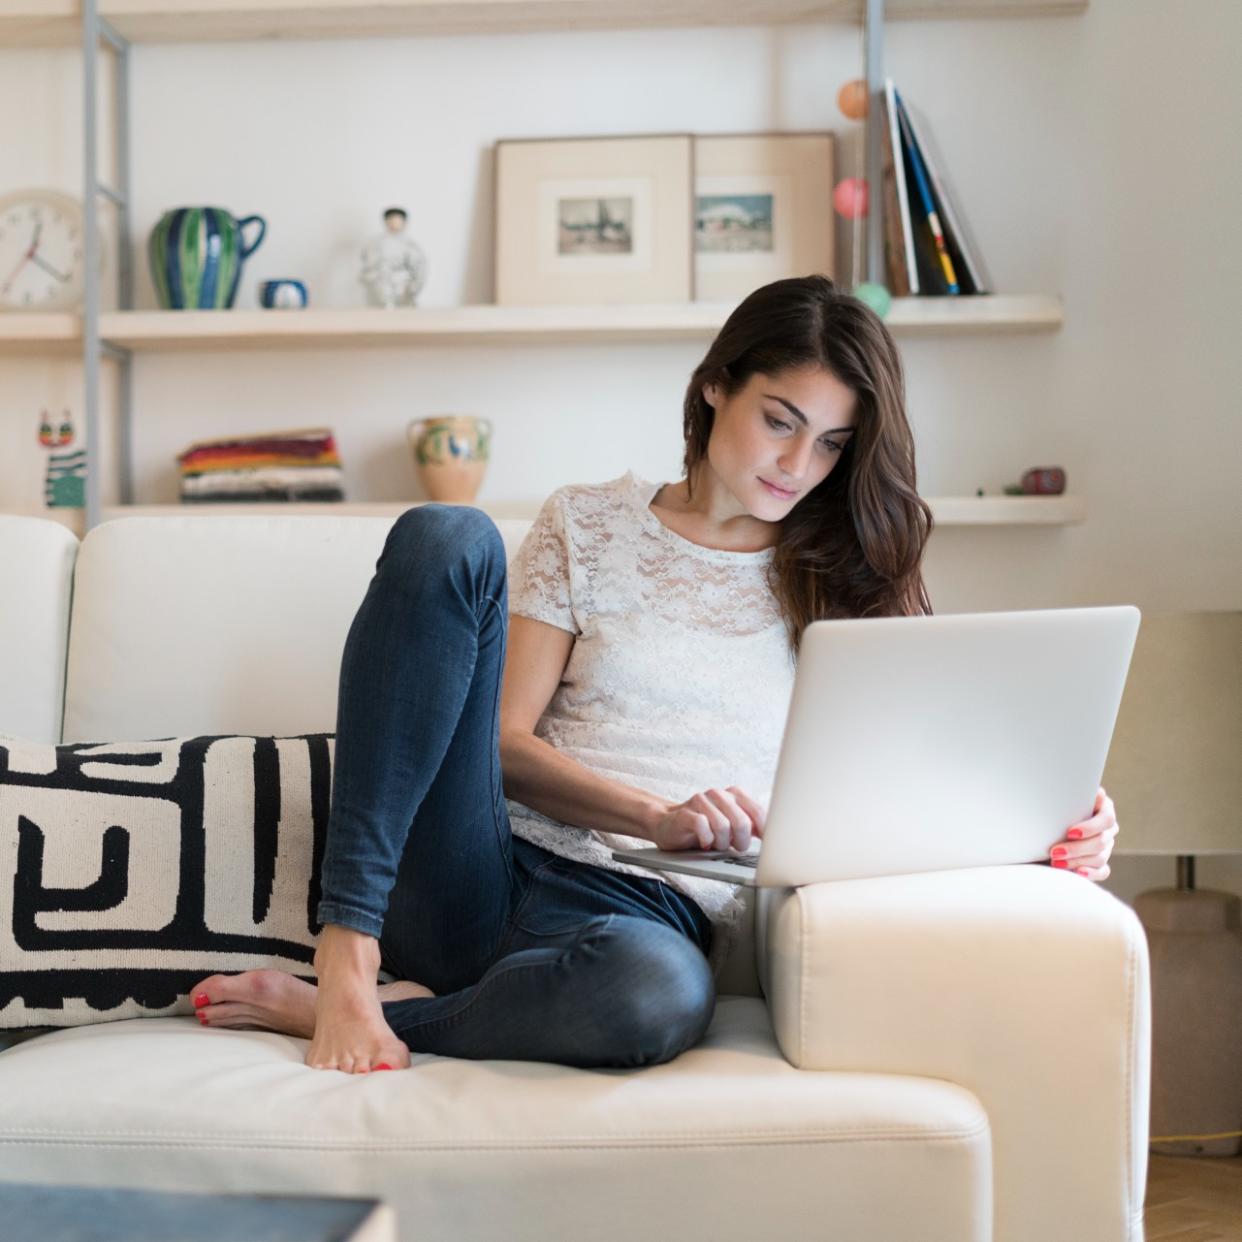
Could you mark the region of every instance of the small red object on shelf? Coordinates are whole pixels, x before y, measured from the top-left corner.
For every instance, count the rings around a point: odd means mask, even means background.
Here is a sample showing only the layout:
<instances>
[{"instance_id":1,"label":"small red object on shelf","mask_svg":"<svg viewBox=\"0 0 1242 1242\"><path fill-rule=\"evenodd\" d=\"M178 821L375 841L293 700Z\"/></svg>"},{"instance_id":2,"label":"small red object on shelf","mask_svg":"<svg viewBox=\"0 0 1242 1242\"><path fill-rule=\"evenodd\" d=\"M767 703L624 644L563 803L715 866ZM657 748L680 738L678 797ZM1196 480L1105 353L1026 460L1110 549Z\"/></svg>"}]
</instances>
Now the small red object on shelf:
<instances>
[{"instance_id":1,"label":"small red object on shelf","mask_svg":"<svg viewBox=\"0 0 1242 1242\"><path fill-rule=\"evenodd\" d=\"M1066 482L1065 471L1058 467L1042 467L1029 469L1021 477L1022 491L1027 494L1040 494L1059 495L1064 493Z\"/></svg>"}]
</instances>

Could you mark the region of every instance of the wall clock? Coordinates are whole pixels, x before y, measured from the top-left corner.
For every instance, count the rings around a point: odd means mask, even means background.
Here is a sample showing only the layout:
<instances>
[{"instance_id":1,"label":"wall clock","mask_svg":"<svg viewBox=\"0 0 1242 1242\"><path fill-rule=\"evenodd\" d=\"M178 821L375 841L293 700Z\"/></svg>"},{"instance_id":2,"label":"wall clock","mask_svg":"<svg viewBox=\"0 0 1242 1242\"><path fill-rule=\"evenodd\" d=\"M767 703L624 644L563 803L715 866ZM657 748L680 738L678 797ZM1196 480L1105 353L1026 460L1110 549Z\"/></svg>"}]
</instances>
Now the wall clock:
<instances>
[{"instance_id":1,"label":"wall clock","mask_svg":"<svg viewBox=\"0 0 1242 1242\"><path fill-rule=\"evenodd\" d=\"M82 203L68 195L48 189L24 189L0 197L0 311L78 311L84 303L84 223ZM100 261L102 266L103 242L100 238Z\"/></svg>"}]
</instances>

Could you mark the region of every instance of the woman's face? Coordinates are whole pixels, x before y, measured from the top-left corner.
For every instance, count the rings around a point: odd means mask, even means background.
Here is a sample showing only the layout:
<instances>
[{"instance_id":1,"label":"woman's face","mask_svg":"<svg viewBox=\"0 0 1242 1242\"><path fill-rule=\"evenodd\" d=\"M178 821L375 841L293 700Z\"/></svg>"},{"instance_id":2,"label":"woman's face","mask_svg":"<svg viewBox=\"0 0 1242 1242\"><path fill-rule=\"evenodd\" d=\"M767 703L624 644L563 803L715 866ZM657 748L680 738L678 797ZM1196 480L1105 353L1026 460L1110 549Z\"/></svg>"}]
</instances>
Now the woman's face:
<instances>
[{"instance_id":1,"label":"woman's face","mask_svg":"<svg viewBox=\"0 0 1242 1242\"><path fill-rule=\"evenodd\" d=\"M777 522L831 473L854 430L856 415L854 394L830 372L815 365L774 375L754 374L739 392L726 398L718 385L705 385L704 397L716 412L706 454L713 469L741 504L757 517ZM784 490L780 494L765 484Z\"/></svg>"}]
</instances>

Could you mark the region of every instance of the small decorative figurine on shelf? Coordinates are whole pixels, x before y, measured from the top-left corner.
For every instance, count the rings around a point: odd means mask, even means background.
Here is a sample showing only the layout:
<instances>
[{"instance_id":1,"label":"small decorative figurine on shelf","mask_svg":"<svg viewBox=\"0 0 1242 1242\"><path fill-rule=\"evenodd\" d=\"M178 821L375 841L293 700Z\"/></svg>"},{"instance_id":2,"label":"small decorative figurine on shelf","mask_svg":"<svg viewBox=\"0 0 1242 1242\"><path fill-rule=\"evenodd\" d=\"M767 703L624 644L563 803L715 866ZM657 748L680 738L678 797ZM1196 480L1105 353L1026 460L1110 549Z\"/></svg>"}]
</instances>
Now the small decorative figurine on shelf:
<instances>
[{"instance_id":1,"label":"small decorative figurine on shelf","mask_svg":"<svg viewBox=\"0 0 1242 1242\"><path fill-rule=\"evenodd\" d=\"M385 232L367 244L362 251L360 279L366 291L369 305L384 307L414 306L425 282L427 265L423 251L405 232L408 214L400 207L391 207L384 212Z\"/></svg>"},{"instance_id":2,"label":"small decorative figurine on shelf","mask_svg":"<svg viewBox=\"0 0 1242 1242\"><path fill-rule=\"evenodd\" d=\"M86 453L83 448L75 451L49 453L45 476L45 503L48 508L62 508L79 509L85 507L85 485ZM42 410L38 438L40 444L51 449L62 448L74 440L74 430L69 410L65 409L58 428L54 430L47 410Z\"/></svg>"},{"instance_id":3,"label":"small decorative figurine on shelf","mask_svg":"<svg viewBox=\"0 0 1242 1242\"><path fill-rule=\"evenodd\" d=\"M1004 491L1006 495L1064 495L1066 483L1066 473L1061 467L1034 467L1022 475L1020 484L1010 484L1005 486Z\"/></svg>"}]
</instances>

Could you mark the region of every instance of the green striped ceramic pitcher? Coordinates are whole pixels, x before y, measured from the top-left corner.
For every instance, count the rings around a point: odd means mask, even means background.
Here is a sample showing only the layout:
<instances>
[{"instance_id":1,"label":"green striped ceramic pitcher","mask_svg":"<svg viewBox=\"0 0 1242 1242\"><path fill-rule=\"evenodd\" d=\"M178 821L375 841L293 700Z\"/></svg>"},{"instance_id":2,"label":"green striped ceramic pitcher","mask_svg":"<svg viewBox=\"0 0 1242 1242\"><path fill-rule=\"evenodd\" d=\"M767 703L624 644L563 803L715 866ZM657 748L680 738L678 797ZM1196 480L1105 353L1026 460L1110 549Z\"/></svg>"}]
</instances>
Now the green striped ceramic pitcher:
<instances>
[{"instance_id":1,"label":"green striped ceramic pitcher","mask_svg":"<svg viewBox=\"0 0 1242 1242\"><path fill-rule=\"evenodd\" d=\"M216 207L185 207L166 211L151 233L148 242L148 260L159 303L164 309L223 309L233 307L243 262L262 242L266 229L266 221L258 214L238 219L226 210ZM242 231L250 224L258 225L258 232L251 244L247 245Z\"/></svg>"}]
</instances>

